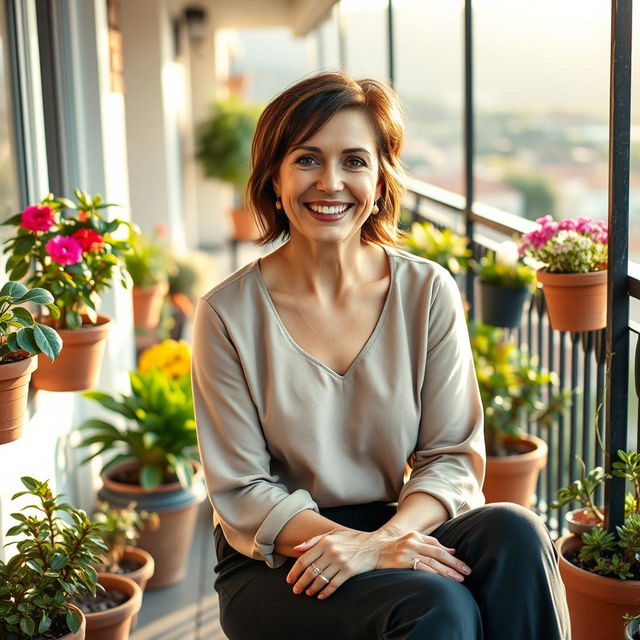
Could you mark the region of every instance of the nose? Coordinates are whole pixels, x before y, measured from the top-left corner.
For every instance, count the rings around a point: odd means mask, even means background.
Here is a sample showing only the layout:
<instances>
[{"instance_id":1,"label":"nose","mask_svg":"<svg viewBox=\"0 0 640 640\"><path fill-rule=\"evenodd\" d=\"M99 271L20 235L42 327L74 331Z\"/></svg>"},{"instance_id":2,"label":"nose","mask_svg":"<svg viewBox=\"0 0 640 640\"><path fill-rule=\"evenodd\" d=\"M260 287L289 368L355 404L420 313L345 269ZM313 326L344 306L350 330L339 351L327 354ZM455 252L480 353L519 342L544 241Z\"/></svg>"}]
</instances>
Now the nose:
<instances>
[{"instance_id":1,"label":"nose","mask_svg":"<svg viewBox=\"0 0 640 640\"><path fill-rule=\"evenodd\" d=\"M339 167L335 163L327 162L323 167L317 181L317 186L319 190L329 193L334 193L343 190L343 182Z\"/></svg>"}]
</instances>

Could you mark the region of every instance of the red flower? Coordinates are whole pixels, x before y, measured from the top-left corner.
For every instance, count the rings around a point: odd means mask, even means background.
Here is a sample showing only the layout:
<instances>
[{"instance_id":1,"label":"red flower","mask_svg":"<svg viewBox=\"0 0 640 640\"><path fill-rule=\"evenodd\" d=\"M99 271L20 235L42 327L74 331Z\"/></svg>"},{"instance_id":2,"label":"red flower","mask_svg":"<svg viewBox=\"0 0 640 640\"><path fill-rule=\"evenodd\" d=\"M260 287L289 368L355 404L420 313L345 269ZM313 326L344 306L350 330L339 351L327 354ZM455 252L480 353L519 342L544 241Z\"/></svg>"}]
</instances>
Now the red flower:
<instances>
[{"instance_id":1,"label":"red flower","mask_svg":"<svg viewBox=\"0 0 640 640\"><path fill-rule=\"evenodd\" d=\"M91 212L82 210L78 212L78 219L82 222L86 222L91 216Z\"/></svg>"},{"instance_id":2,"label":"red flower","mask_svg":"<svg viewBox=\"0 0 640 640\"><path fill-rule=\"evenodd\" d=\"M29 206L22 212L20 226L32 231L48 231L52 226L56 224L55 213L52 208L46 205L37 204Z\"/></svg>"},{"instance_id":3,"label":"red flower","mask_svg":"<svg viewBox=\"0 0 640 640\"><path fill-rule=\"evenodd\" d=\"M92 252L99 251L103 245L103 236L92 229L82 228L70 236L73 238L81 245L83 252Z\"/></svg>"}]
</instances>

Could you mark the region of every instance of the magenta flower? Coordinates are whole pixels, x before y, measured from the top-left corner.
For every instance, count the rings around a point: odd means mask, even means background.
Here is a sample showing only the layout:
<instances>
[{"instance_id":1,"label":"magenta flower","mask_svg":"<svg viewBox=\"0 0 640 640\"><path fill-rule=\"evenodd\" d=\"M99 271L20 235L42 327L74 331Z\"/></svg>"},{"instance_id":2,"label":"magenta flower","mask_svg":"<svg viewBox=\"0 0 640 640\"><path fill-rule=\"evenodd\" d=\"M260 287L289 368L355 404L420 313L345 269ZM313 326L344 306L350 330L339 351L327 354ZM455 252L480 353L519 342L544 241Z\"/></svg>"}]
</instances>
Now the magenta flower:
<instances>
[{"instance_id":1,"label":"magenta flower","mask_svg":"<svg viewBox=\"0 0 640 640\"><path fill-rule=\"evenodd\" d=\"M55 236L48 241L45 248L51 259L61 265L65 266L78 263L82 258L82 248L78 241L73 238L65 236Z\"/></svg>"},{"instance_id":2,"label":"magenta flower","mask_svg":"<svg viewBox=\"0 0 640 640\"><path fill-rule=\"evenodd\" d=\"M31 231L48 231L52 226L56 224L55 213L52 208L46 205L37 204L29 206L22 212L20 226Z\"/></svg>"}]
</instances>

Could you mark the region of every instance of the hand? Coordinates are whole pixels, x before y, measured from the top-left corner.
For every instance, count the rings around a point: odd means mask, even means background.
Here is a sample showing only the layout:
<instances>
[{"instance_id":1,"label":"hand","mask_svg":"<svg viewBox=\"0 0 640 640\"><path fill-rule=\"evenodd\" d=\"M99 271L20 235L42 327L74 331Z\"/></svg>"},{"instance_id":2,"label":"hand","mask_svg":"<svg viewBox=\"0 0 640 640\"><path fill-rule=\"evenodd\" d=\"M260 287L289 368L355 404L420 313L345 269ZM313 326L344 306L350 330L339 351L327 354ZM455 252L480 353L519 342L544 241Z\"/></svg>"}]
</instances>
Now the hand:
<instances>
[{"instance_id":1,"label":"hand","mask_svg":"<svg viewBox=\"0 0 640 640\"><path fill-rule=\"evenodd\" d=\"M317 536L293 548L304 553L298 559L287 576L287 582L294 585L294 593L305 593L310 596L317 594L319 599L324 599L332 594L347 580L355 575L371 570L396 568L412 569L414 558L420 558L416 565L416 570L440 574L460 582L472 571L467 566L452 555L456 550L442 546L435 538L415 532L400 536L394 536L382 530L374 532L334 531Z\"/></svg>"}]
</instances>

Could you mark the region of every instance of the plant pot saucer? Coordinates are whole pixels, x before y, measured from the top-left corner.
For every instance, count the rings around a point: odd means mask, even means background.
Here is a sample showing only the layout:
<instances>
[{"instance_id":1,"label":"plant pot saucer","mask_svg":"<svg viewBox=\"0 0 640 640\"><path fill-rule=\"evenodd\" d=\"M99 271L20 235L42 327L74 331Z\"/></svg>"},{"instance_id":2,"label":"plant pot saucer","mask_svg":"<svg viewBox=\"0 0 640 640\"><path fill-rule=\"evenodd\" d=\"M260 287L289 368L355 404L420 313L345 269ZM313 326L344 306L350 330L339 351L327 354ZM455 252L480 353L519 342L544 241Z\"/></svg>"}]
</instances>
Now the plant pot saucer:
<instances>
[{"instance_id":1,"label":"plant pot saucer","mask_svg":"<svg viewBox=\"0 0 640 640\"><path fill-rule=\"evenodd\" d=\"M569 531L574 534L579 536L590 531L595 527L603 524L592 515L589 509L583 508L579 508L568 512L565 517ZM607 510L599 507L601 512L605 514Z\"/></svg>"}]
</instances>

